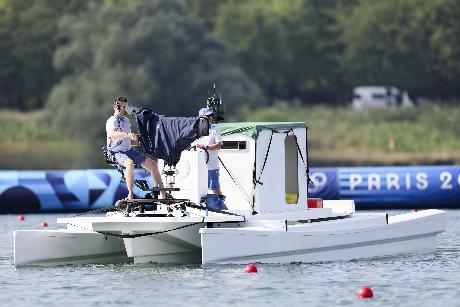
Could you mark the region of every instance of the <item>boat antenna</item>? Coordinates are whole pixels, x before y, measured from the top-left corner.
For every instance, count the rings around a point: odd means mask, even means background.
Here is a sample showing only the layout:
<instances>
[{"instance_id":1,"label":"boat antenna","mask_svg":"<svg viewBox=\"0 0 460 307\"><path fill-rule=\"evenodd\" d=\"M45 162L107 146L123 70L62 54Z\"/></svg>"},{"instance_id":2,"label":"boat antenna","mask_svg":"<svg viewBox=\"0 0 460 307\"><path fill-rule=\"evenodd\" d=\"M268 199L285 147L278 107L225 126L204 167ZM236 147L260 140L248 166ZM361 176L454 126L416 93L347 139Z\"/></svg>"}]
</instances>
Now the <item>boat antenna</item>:
<instances>
[{"instance_id":1,"label":"boat antenna","mask_svg":"<svg viewBox=\"0 0 460 307\"><path fill-rule=\"evenodd\" d=\"M224 120L224 112L225 114L222 98L222 94L220 91L220 97L217 97L216 92L216 85L214 82L212 85L212 90L213 94L208 97L206 103L207 101L207 107L212 109L214 112L215 116L215 120L216 122ZM210 93L210 91L208 91L208 96Z\"/></svg>"}]
</instances>

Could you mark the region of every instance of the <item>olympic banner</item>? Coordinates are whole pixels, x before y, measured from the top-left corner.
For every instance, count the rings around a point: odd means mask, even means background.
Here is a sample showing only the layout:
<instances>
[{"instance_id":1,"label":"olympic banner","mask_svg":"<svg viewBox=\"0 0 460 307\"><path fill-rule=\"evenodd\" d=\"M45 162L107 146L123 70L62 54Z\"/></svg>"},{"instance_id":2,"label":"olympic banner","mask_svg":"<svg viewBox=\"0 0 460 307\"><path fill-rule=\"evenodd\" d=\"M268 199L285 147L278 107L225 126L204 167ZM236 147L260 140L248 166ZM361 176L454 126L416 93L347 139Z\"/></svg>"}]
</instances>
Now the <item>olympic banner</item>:
<instances>
[{"instance_id":1,"label":"olympic banner","mask_svg":"<svg viewBox=\"0 0 460 307\"><path fill-rule=\"evenodd\" d=\"M405 167L352 167L330 168L311 168L309 174L311 181L308 187L308 196L326 199L354 199L357 209L366 209L389 208L393 209L414 208L460 208L460 166L407 166ZM98 169L92 170L45 171L0 171L0 213L59 212L72 212L85 211L112 206L116 201L126 196L127 192L126 184L120 182L121 176L115 169ZM150 174L142 170L136 170L136 178L150 180ZM134 192L138 196L142 196L144 192L136 187Z\"/></svg>"},{"instance_id":2,"label":"olympic banner","mask_svg":"<svg viewBox=\"0 0 460 307\"><path fill-rule=\"evenodd\" d=\"M363 209L386 208L460 208L460 166L408 166L406 167L368 167L338 168L338 172L340 189L340 199L354 199L357 207Z\"/></svg>"},{"instance_id":3,"label":"olympic banner","mask_svg":"<svg viewBox=\"0 0 460 307\"><path fill-rule=\"evenodd\" d=\"M340 189L338 175L338 168L312 168L309 175L310 181L308 188L308 197L311 198L334 199L340 199Z\"/></svg>"},{"instance_id":4,"label":"olympic banner","mask_svg":"<svg viewBox=\"0 0 460 307\"><path fill-rule=\"evenodd\" d=\"M127 196L126 184L120 182L121 176L116 170L106 169L98 169L96 170L41 171L0 171L0 213L23 213L72 212L85 211L112 206L118 200ZM149 174L142 170L136 170L136 178L148 180ZM143 192L135 187L134 193L139 197Z\"/></svg>"}]
</instances>

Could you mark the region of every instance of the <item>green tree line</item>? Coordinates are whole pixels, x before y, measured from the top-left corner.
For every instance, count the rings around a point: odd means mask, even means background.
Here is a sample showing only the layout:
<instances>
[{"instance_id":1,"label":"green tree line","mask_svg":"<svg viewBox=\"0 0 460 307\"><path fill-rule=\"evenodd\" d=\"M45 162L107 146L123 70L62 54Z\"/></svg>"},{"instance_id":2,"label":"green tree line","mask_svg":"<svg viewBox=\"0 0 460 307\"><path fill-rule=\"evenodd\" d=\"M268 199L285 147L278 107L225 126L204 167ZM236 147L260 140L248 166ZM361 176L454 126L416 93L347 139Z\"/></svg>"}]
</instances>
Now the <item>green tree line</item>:
<instances>
[{"instance_id":1,"label":"green tree line","mask_svg":"<svg viewBox=\"0 0 460 307\"><path fill-rule=\"evenodd\" d=\"M79 126L110 110L110 101L119 94L127 95L135 104L154 107L160 112L178 115L188 115L202 105L211 82L216 82L223 93L229 113L244 105L251 104L264 105L281 100L340 104L349 100L352 87L360 85L393 85L407 90L415 96L448 100L460 97L460 18L460 2L456 0L238 0L132 0L0 0L0 107L27 110L46 107L53 112L53 121L78 134Z\"/></svg>"}]
</instances>

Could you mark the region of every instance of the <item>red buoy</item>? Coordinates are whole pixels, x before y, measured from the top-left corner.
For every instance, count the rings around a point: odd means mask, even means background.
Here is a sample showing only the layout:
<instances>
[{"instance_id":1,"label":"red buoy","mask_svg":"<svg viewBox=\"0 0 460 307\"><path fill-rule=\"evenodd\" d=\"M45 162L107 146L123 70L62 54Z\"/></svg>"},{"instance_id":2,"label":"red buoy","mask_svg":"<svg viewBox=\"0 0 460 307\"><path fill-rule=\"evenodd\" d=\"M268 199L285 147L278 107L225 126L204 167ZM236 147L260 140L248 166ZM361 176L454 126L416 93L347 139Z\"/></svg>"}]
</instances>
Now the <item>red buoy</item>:
<instances>
[{"instance_id":1,"label":"red buoy","mask_svg":"<svg viewBox=\"0 0 460 307\"><path fill-rule=\"evenodd\" d=\"M18 217L18 221L24 221L25 219L24 215L19 215Z\"/></svg>"},{"instance_id":2,"label":"red buoy","mask_svg":"<svg viewBox=\"0 0 460 307\"><path fill-rule=\"evenodd\" d=\"M419 210L415 209L412 209L412 212L417 212Z\"/></svg>"},{"instance_id":3,"label":"red buoy","mask_svg":"<svg viewBox=\"0 0 460 307\"><path fill-rule=\"evenodd\" d=\"M245 268L245 272L250 273L257 273L257 269L256 265L252 264L248 264Z\"/></svg>"},{"instance_id":4,"label":"red buoy","mask_svg":"<svg viewBox=\"0 0 460 307\"><path fill-rule=\"evenodd\" d=\"M358 293L358 297L362 299L363 298L371 298L373 297L373 293L372 289L366 286L360 288Z\"/></svg>"},{"instance_id":5,"label":"red buoy","mask_svg":"<svg viewBox=\"0 0 460 307\"><path fill-rule=\"evenodd\" d=\"M48 227L48 226L47 222L41 222L40 226L43 227Z\"/></svg>"}]
</instances>

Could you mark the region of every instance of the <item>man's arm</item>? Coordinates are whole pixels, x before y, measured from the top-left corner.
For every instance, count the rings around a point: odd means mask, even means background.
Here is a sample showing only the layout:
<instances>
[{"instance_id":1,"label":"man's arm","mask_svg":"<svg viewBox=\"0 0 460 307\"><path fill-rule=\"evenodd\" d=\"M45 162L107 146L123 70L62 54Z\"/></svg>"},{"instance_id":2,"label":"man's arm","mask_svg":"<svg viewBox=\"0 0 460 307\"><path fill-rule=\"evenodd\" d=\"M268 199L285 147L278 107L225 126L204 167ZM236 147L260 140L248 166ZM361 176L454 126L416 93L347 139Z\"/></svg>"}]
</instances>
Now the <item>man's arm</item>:
<instances>
[{"instance_id":1,"label":"man's arm","mask_svg":"<svg viewBox=\"0 0 460 307\"><path fill-rule=\"evenodd\" d=\"M115 129L108 131L108 136L112 138L119 139L130 138L135 141L137 140L137 135L134 133L129 133L125 132L117 131Z\"/></svg>"},{"instance_id":2,"label":"man's arm","mask_svg":"<svg viewBox=\"0 0 460 307\"><path fill-rule=\"evenodd\" d=\"M217 151L221 149L222 144L221 142L217 142L208 146L207 147L208 150L213 151Z\"/></svg>"},{"instance_id":3,"label":"man's arm","mask_svg":"<svg viewBox=\"0 0 460 307\"><path fill-rule=\"evenodd\" d=\"M215 139L215 143L210 145L208 149L209 150L214 151L218 151L221 149L222 145L222 138L220 129L216 126L214 128L215 132L214 139Z\"/></svg>"},{"instance_id":4,"label":"man's arm","mask_svg":"<svg viewBox=\"0 0 460 307\"><path fill-rule=\"evenodd\" d=\"M205 148L210 151L217 151L221 149L222 145L222 138L221 133L219 128L212 128L215 130L213 131L214 135L215 143L210 145L206 146L202 144L197 144L197 148Z\"/></svg>"},{"instance_id":5,"label":"man's arm","mask_svg":"<svg viewBox=\"0 0 460 307\"><path fill-rule=\"evenodd\" d=\"M196 147L199 148L204 148L210 151L216 151L221 149L222 143L220 142L216 142L216 143L206 146L202 144L196 144Z\"/></svg>"}]
</instances>

